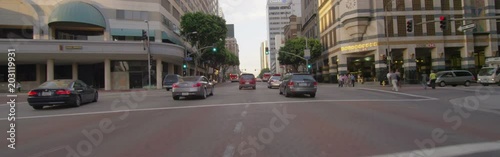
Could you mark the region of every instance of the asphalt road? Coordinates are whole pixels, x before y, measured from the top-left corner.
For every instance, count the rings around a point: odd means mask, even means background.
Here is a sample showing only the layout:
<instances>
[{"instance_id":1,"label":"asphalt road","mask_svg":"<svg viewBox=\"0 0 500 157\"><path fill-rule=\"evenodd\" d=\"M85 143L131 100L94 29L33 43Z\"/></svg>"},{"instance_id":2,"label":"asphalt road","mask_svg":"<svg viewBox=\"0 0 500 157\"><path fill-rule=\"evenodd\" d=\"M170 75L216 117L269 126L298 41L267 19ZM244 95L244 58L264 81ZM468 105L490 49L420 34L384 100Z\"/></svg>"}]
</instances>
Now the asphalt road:
<instances>
[{"instance_id":1,"label":"asphalt road","mask_svg":"<svg viewBox=\"0 0 500 157\"><path fill-rule=\"evenodd\" d=\"M118 93L101 93L99 101L76 108L70 107L52 107L41 110L34 110L19 97L16 109L16 149L11 149L6 146L10 143L6 138L11 134L4 133L1 143L0 156L31 157L81 157L85 156L106 157L209 157L235 157L239 156L280 157L387 156L500 156L500 90L499 86L483 87L447 87L434 90L425 90L419 86L404 86L400 92L392 92L389 87L367 86L352 88L339 88L335 85L321 84L315 98L301 97L289 98L279 95L277 89L267 89L264 83L259 83L257 90L238 90L237 83L227 83L216 86L214 95L204 100L196 99L174 101L169 92L161 90ZM10 122L6 118L10 108L6 105L0 105L0 130L8 131Z\"/></svg>"}]
</instances>

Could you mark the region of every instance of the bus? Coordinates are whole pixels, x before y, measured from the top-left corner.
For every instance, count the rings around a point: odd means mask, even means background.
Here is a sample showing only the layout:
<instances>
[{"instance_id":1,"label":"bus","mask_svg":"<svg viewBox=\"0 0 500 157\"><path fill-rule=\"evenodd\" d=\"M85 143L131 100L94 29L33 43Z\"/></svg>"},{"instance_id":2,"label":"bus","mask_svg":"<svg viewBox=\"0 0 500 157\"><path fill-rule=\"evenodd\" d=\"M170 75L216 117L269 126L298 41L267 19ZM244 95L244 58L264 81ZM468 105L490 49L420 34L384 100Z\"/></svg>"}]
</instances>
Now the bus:
<instances>
[{"instance_id":1,"label":"bus","mask_svg":"<svg viewBox=\"0 0 500 157\"><path fill-rule=\"evenodd\" d=\"M239 81L238 76L237 74L229 74L230 81L233 82L238 82Z\"/></svg>"},{"instance_id":2,"label":"bus","mask_svg":"<svg viewBox=\"0 0 500 157\"><path fill-rule=\"evenodd\" d=\"M265 82L266 82L270 79L271 75L271 73L264 73L262 77L262 81Z\"/></svg>"}]
</instances>

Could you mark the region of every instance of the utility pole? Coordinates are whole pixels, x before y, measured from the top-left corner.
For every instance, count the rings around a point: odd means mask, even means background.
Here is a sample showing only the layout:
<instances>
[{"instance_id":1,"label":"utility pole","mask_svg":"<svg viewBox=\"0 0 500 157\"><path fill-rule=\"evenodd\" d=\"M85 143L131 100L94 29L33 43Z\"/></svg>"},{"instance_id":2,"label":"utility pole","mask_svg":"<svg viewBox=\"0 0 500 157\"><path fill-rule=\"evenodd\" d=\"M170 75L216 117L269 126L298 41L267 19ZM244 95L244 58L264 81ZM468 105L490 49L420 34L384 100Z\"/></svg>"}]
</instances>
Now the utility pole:
<instances>
[{"instance_id":1,"label":"utility pole","mask_svg":"<svg viewBox=\"0 0 500 157\"><path fill-rule=\"evenodd\" d=\"M147 25L147 30L146 37L147 35L147 39L146 43L147 41L148 57L148 89L151 89L151 61L152 63L151 59L150 44L149 32L150 32L149 28L149 24L148 20L145 20L145 22Z\"/></svg>"},{"instance_id":2,"label":"utility pole","mask_svg":"<svg viewBox=\"0 0 500 157\"><path fill-rule=\"evenodd\" d=\"M386 52L386 57L388 57L387 61L388 67L388 72L392 71L391 70L392 58L392 53L390 48L389 39L389 26L388 28L389 21L388 23L389 17L388 15L389 11L389 4L390 4L394 1L390 0L392 1L388 1L384 6L385 6L385 22L384 20L386 31L385 33L386 37L386 43L387 47ZM392 11L392 6L391 9Z\"/></svg>"}]
</instances>

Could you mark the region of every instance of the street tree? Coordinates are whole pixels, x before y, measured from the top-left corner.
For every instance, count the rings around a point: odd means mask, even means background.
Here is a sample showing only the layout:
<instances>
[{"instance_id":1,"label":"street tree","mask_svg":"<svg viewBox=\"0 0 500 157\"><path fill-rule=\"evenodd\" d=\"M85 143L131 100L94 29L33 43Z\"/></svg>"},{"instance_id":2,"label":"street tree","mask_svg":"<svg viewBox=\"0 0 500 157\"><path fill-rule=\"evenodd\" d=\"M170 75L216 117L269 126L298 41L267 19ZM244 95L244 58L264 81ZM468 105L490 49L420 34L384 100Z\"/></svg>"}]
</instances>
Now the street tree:
<instances>
[{"instance_id":1,"label":"street tree","mask_svg":"<svg viewBox=\"0 0 500 157\"><path fill-rule=\"evenodd\" d=\"M304 55L304 51L306 48L306 39L302 37L298 38L296 38L286 41L285 46L280 48L278 60L281 65L289 65L293 67L293 71L297 73L299 65L305 65L306 61L305 60L300 58L293 55L287 54L288 53L294 54L303 57ZM308 48L310 49L311 55L309 61L313 61L319 58L321 54L322 50L322 47L320 41L316 39L308 38L307 40Z\"/></svg>"}]
</instances>

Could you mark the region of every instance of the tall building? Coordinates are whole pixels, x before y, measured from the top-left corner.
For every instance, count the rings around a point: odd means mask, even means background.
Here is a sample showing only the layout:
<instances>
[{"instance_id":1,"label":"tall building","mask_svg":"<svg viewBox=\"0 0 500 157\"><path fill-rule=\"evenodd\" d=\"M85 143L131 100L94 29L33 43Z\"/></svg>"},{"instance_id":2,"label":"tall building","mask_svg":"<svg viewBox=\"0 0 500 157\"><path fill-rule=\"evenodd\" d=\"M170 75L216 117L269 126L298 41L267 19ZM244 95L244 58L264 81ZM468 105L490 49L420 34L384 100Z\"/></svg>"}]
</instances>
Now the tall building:
<instances>
[{"instance_id":1,"label":"tall building","mask_svg":"<svg viewBox=\"0 0 500 157\"><path fill-rule=\"evenodd\" d=\"M226 37L229 38L235 38L235 35L234 24L226 24L227 32Z\"/></svg>"},{"instance_id":2,"label":"tall building","mask_svg":"<svg viewBox=\"0 0 500 157\"><path fill-rule=\"evenodd\" d=\"M283 34L285 25L289 24L289 16L293 15L300 16L301 14L301 0L267 0L267 19L268 33L268 37L270 52L270 65L271 71L276 71L278 66L276 54L277 54L276 47L275 43L272 41L275 41L275 35Z\"/></svg>"},{"instance_id":3,"label":"tall building","mask_svg":"<svg viewBox=\"0 0 500 157\"><path fill-rule=\"evenodd\" d=\"M235 32L234 24L227 24L226 26L228 30L227 35L225 41L225 46L229 51L233 53L237 56L239 57L239 46L235 37L234 31ZM226 72L231 73L240 73L240 71L239 66L235 66L231 68Z\"/></svg>"},{"instance_id":4,"label":"tall building","mask_svg":"<svg viewBox=\"0 0 500 157\"><path fill-rule=\"evenodd\" d=\"M260 51L260 68L262 69L269 68L269 55L266 54L266 46L268 49L268 44L267 40L263 42L261 42Z\"/></svg>"},{"instance_id":5,"label":"tall building","mask_svg":"<svg viewBox=\"0 0 500 157\"><path fill-rule=\"evenodd\" d=\"M292 15L289 17L290 21L289 24L284 27L284 31L285 41L301 36L301 29L302 25L300 22L300 17L295 16L297 15Z\"/></svg>"},{"instance_id":6,"label":"tall building","mask_svg":"<svg viewBox=\"0 0 500 157\"><path fill-rule=\"evenodd\" d=\"M152 58L151 84L161 90L163 77L167 74L182 74L182 66L186 44L180 34L180 24L181 16L188 12L199 11L210 14L217 14L217 0L195 1L163 0L159 1L126 0L49 0L2 0L0 4L0 60L6 60L6 49L16 49L16 56L17 80L21 82L26 89L34 88L47 80L60 79L79 79L90 85L107 90L118 90L136 88L143 88L148 85L148 52L144 45L142 30L149 30L146 34L150 40L150 51ZM0 66L0 86L5 85L8 77L7 62L1 61ZM194 70L194 66L189 66L191 74ZM203 69L199 68L202 73L208 73Z\"/></svg>"},{"instance_id":7,"label":"tall building","mask_svg":"<svg viewBox=\"0 0 500 157\"><path fill-rule=\"evenodd\" d=\"M302 26L300 31L302 36L309 38L319 39L319 27L318 22L319 24L318 15L318 0L302 0L302 8L301 6L302 11L301 22Z\"/></svg>"},{"instance_id":8,"label":"tall building","mask_svg":"<svg viewBox=\"0 0 500 157\"><path fill-rule=\"evenodd\" d=\"M363 77L367 81L383 81L388 70L398 69L403 75L405 82L416 83L421 73L428 73L432 69L438 71L456 69L464 69L476 73L484 63L485 58L499 56L498 26L497 19L479 20L475 22L476 28L464 32L456 30L461 26L468 24L470 20L464 21L459 19L463 18L484 17L490 17L500 10L500 1L453 0L455 1L389 0L319 0L320 38L325 50L321 58L315 63L322 68L315 72L320 75L326 80L335 82L337 74L353 73ZM439 21L444 18L444 25ZM412 31L407 31L409 26Z\"/></svg>"},{"instance_id":9,"label":"tall building","mask_svg":"<svg viewBox=\"0 0 500 157\"><path fill-rule=\"evenodd\" d=\"M279 34L274 36L274 42L271 43L274 43L276 47L276 51L279 52L280 48L284 46L285 44L285 38L283 34ZM271 70L271 72L278 73L278 74L282 74L286 72L287 71L283 71L286 70L284 66L279 64L278 57L279 57L279 53L276 53L276 55L274 61L276 66L275 70ZM274 60L270 60L271 62Z\"/></svg>"}]
</instances>

